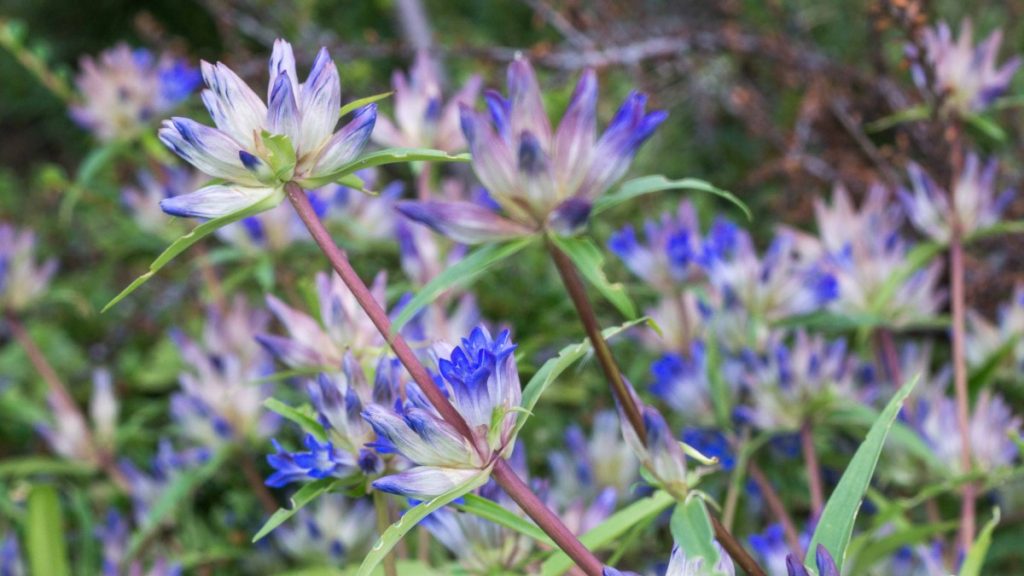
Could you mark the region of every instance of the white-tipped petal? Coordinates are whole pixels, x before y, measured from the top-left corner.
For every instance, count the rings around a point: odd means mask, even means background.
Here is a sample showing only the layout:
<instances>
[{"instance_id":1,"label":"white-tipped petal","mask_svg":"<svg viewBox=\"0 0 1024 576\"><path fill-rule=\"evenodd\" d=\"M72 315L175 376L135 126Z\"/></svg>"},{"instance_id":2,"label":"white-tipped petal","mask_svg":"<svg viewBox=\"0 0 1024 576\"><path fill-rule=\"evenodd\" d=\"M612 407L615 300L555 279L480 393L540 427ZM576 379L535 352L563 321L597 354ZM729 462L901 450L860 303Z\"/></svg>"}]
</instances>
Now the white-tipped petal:
<instances>
[{"instance_id":1,"label":"white-tipped petal","mask_svg":"<svg viewBox=\"0 0 1024 576\"><path fill-rule=\"evenodd\" d=\"M260 182L255 177L243 164L240 157L243 147L236 141L221 131L198 123L189 119L176 117L165 121L158 134L162 142L203 173L215 178L220 178L245 185L260 186Z\"/></svg>"},{"instance_id":2,"label":"white-tipped petal","mask_svg":"<svg viewBox=\"0 0 1024 576\"><path fill-rule=\"evenodd\" d=\"M169 215L182 217L217 218L237 211L257 203L278 192L275 188L236 187L217 185L211 185L191 193L165 199L160 202L161 209Z\"/></svg>"},{"instance_id":3,"label":"white-tipped petal","mask_svg":"<svg viewBox=\"0 0 1024 576\"><path fill-rule=\"evenodd\" d=\"M232 71L226 66L220 63L214 65L205 61L201 63L203 77L209 89L202 92L202 99L218 128L240 143L251 143L254 133L262 130L267 110L266 106L254 91Z\"/></svg>"}]
</instances>

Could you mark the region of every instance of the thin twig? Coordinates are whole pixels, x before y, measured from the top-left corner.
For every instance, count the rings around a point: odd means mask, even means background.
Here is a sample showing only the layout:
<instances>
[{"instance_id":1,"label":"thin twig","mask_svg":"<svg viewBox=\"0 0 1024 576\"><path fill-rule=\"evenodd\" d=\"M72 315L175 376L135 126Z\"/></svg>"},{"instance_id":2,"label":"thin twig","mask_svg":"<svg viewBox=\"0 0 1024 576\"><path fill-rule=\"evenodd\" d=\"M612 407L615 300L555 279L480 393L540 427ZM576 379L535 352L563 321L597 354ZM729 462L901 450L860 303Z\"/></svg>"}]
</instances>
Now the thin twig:
<instances>
[{"instance_id":1,"label":"thin twig","mask_svg":"<svg viewBox=\"0 0 1024 576\"><path fill-rule=\"evenodd\" d=\"M279 507L277 502L266 486L263 479L256 466L251 455L244 450L239 450L239 457L242 470L244 476L251 489L256 496L265 512L270 513L274 513Z\"/></svg>"},{"instance_id":2,"label":"thin twig","mask_svg":"<svg viewBox=\"0 0 1024 576\"><path fill-rule=\"evenodd\" d=\"M774 488L757 463L750 459L748 466L748 473L757 486L766 504L778 523L782 526L785 539L792 553L798 557L803 557L803 553L798 532L793 521Z\"/></svg>"},{"instance_id":3,"label":"thin twig","mask_svg":"<svg viewBox=\"0 0 1024 576\"><path fill-rule=\"evenodd\" d=\"M824 504L824 491L822 475L814 444L812 427L810 421L805 421L800 428L800 438L810 492L812 513L814 518L820 517Z\"/></svg>"}]
</instances>

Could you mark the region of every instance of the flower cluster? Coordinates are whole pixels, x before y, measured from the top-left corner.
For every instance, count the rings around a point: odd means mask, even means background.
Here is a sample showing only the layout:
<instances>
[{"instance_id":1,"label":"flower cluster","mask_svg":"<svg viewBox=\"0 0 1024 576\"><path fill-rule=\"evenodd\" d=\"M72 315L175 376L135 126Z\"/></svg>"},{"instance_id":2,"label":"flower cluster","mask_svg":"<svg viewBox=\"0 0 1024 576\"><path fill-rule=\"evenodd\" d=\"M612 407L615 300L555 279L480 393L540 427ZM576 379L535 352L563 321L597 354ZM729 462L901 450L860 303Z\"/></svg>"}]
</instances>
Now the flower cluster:
<instances>
[{"instance_id":1,"label":"flower cluster","mask_svg":"<svg viewBox=\"0 0 1024 576\"><path fill-rule=\"evenodd\" d=\"M44 292L56 270L57 265L56 260L51 259L41 264L36 263L36 235L30 230L19 230L12 225L0 221L0 311L19 311L29 306Z\"/></svg>"}]
</instances>

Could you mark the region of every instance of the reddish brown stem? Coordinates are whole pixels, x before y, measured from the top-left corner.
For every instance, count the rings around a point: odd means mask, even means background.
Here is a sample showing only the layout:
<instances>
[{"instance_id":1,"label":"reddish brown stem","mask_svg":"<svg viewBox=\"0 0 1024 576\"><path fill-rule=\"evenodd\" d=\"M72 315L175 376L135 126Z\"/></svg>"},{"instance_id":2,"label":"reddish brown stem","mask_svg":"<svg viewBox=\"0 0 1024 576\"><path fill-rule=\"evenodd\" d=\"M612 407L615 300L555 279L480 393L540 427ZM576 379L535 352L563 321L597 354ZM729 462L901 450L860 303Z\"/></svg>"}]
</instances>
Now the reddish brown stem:
<instances>
[{"instance_id":1,"label":"reddish brown stem","mask_svg":"<svg viewBox=\"0 0 1024 576\"><path fill-rule=\"evenodd\" d=\"M381 305L373 297L369 289L354 270L345 255L335 244L315 212L302 188L293 182L289 182L285 187L288 199L331 264L379 331L385 338L397 357L444 420L473 442L473 436L466 422L442 394L425 368L401 335L392 332L390 320ZM584 569L589 576L601 576L604 566L532 492L516 475L503 459L499 458L494 465L493 476L498 483L577 565Z\"/></svg>"},{"instance_id":2,"label":"reddish brown stem","mask_svg":"<svg viewBox=\"0 0 1024 576\"><path fill-rule=\"evenodd\" d=\"M810 492L812 513L814 518L820 517L824 504L824 494L823 479L814 444L812 427L810 421L805 421L800 430L800 438Z\"/></svg>"},{"instance_id":3,"label":"reddish brown stem","mask_svg":"<svg viewBox=\"0 0 1024 576\"><path fill-rule=\"evenodd\" d=\"M242 472L247 482L259 501L265 512L270 513L274 513L278 508L278 504L264 483L262 475L259 472L250 454L246 452L242 452L240 456Z\"/></svg>"},{"instance_id":4,"label":"reddish brown stem","mask_svg":"<svg viewBox=\"0 0 1024 576\"><path fill-rule=\"evenodd\" d=\"M791 552L798 558L802 558L803 554L798 533L794 523L774 488L757 463L751 460L748 464L748 469L751 479L755 482L771 513L783 528L784 536Z\"/></svg>"},{"instance_id":5,"label":"reddish brown stem","mask_svg":"<svg viewBox=\"0 0 1024 576\"><path fill-rule=\"evenodd\" d=\"M950 245L950 263L952 310L952 346L954 369L954 383L956 399L956 412L961 442L961 466L964 475L972 470L972 450L970 434L969 405L965 351L965 304L963 246L958 227L954 225L954 231ZM973 542L976 528L976 486L974 482L969 482L963 485L962 494L960 537L961 550L968 550Z\"/></svg>"}]
</instances>

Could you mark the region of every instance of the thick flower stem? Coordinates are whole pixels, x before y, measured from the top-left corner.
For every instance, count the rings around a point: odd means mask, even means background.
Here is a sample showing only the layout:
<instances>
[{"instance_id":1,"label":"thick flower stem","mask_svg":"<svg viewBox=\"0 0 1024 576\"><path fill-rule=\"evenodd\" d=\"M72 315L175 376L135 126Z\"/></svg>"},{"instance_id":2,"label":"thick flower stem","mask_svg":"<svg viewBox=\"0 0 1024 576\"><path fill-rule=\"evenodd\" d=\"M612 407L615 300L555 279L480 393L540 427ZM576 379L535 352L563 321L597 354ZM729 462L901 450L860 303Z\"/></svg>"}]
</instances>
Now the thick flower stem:
<instances>
[{"instance_id":1,"label":"thick flower stem","mask_svg":"<svg viewBox=\"0 0 1024 576\"><path fill-rule=\"evenodd\" d=\"M824 491L822 475L814 444L812 426L810 421L805 421L800 428L800 440L805 463L806 473L810 491L812 514L814 518L820 517L824 504Z\"/></svg>"},{"instance_id":2,"label":"thick flower stem","mask_svg":"<svg viewBox=\"0 0 1024 576\"><path fill-rule=\"evenodd\" d=\"M75 401L52 366L26 329L13 312L7 312L4 317L13 337L23 349L30 362L43 380L55 400L76 419L80 421L80 428L86 442L97 456L103 469L107 474L112 482L121 490L127 492L129 488L128 482L115 464L112 455L98 446L88 426L88 422Z\"/></svg>"},{"instance_id":3,"label":"thick flower stem","mask_svg":"<svg viewBox=\"0 0 1024 576\"><path fill-rule=\"evenodd\" d=\"M972 468L972 458L965 349L965 314L964 259L962 239L956 226L950 242L950 263L952 311L952 346L954 369L954 381L956 400L956 411L961 443L961 466L963 474L968 474ZM960 530L961 550L965 551L969 549L974 539L976 523L976 485L972 481L963 485Z\"/></svg>"},{"instance_id":4,"label":"thick flower stem","mask_svg":"<svg viewBox=\"0 0 1024 576\"><path fill-rule=\"evenodd\" d=\"M574 305L600 364L616 398L641 442L646 443L646 429L639 409L628 390L620 370L602 333L596 314L586 293L586 289L574 264L568 256L549 240L547 246L565 287ZM731 533L724 527L711 510L708 511L713 523L717 540L737 564L749 574L756 576L763 576L764 572Z\"/></svg>"},{"instance_id":5,"label":"thick flower stem","mask_svg":"<svg viewBox=\"0 0 1024 576\"><path fill-rule=\"evenodd\" d=\"M468 439L473 437L467 423L442 394L425 368L401 335L393 333L390 320L381 305L373 297L369 289L354 270L343 252L337 247L315 212L302 188L293 182L289 182L285 187L288 199L331 264L378 330L385 338L397 357L444 420L453 426ZM601 576L603 565L532 492L515 474L500 457L494 465L493 476L498 483L577 565L584 569L589 576Z\"/></svg>"},{"instance_id":6,"label":"thick flower stem","mask_svg":"<svg viewBox=\"0 0 1024 576\"><path fill-rule=\"evenodd\" d=\"M390 516L386 496L383 492L377 491L373 491L373 502L376 514L376 523L378 534L382 534L391 525ZM395 554L389 553L383 560L384 571L386 576L398 576Z\"/></svg>"},{"instance_id":7,"label":"thick flower stem","mask_svg":"<svg viewBox=\"0 0 1024 576\"><path fill-rule=\"evenodd\" d=\"M645 425L638 407L629 393L622 375L607 343L602 335L600 326L593 308L586 293L586 289L574 264L568 256L549 240L547 246L565 287L574 305L606 378L611 386L612 391L638 436L643 442L646 437Z\"/></svg>"}]
</instances>

